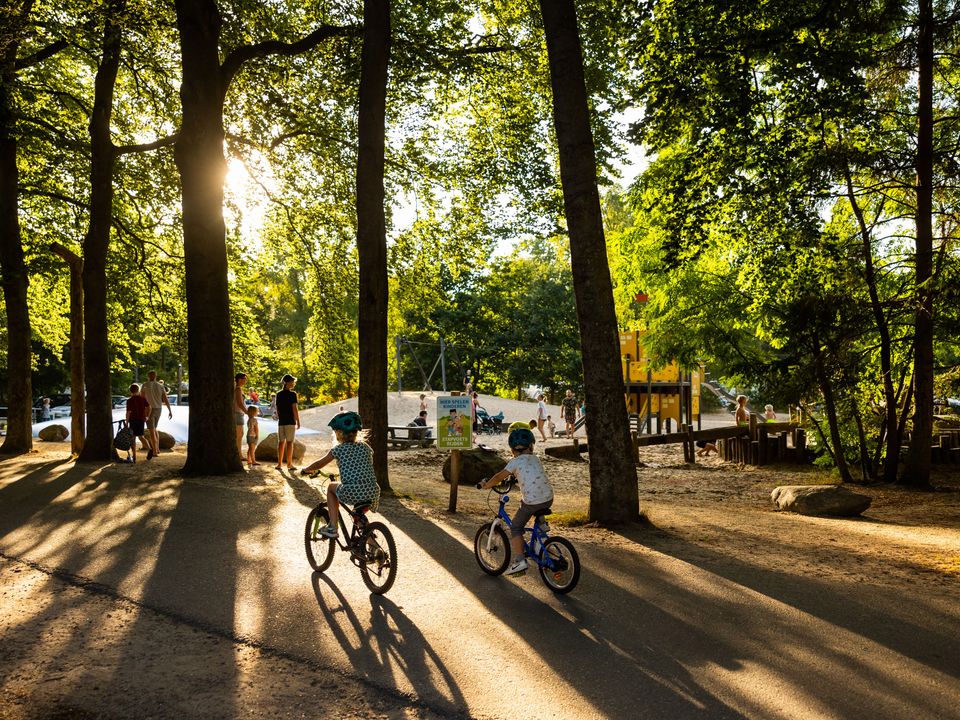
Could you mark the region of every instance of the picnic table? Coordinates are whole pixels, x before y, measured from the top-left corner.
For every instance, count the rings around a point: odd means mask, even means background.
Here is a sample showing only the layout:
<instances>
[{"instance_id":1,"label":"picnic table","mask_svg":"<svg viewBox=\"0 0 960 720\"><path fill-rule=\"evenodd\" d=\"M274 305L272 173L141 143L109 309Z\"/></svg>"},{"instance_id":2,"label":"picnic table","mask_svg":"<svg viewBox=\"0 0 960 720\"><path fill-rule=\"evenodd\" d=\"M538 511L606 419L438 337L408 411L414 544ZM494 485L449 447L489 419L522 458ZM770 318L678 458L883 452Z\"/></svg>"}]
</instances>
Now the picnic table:
<instances>
[{"instance_id":1,"label":"picnic table","mask_svg":"<svg viewBox=\"0 0 960 720\"><path fill-rule=\"evenodd\" d=\"M414 425L388 425L388 444L391 449L406 449L413 446L419 446L425 448L433 446L435 438L431 436L431 428L426 426Z\"/></svg>"}]
</instances>

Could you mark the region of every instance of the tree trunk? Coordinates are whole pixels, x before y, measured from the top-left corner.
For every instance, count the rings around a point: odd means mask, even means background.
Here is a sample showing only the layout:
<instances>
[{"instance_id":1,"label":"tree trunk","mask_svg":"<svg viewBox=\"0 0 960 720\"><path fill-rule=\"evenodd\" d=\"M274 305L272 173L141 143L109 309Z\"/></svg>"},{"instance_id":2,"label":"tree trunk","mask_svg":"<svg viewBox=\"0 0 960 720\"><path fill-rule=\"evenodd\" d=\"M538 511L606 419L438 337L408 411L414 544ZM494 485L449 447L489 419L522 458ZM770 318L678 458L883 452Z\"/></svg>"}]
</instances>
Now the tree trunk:
<instances>
[{"instance_id":1,"label":"tree trunk","mask_svg":"<svg viewBox=\"0 0 960 720\"><path fill-rule=\"evenodd\" d=\"M917 186L915 284L914 405L913 428L908 459L900 481L918 487L929 487L930 479L933 420L933 383L934 379L933 334L933 238L932 215L933 149L933 105L934 25L932 0L920 0L918 22L918 130L916 160Z\"/></svg>"},{"instance_id":2,"label":"tree trunk","mask_svg":"<svg viewBox=\"0 0 960 720\"><path fill-rule=\"evenodd\" d=\"M374 452L374 467L380 487L388 490L390 486L387 470L387 377L388 371L387 332L388 280L387 271L384 200L385 107L390 49L390 0L364 0L364 27L359 94L358 126L357 205L357 241L359 261L359 312L358 323L359 345L359 409L365 426L371 430L371 441Z\"/></svg>"},{"instance_id":3,"label":"tree trunk","mask_svg":"<svg viewBox=\"0 0 960 720\"><path fill-rule=\"evenodd\" d=\"M636 470L632 456L618 341L618 332L597 187L595 153L591 131L580 41L574 0L540 0L544 24L553 92L554 119L558 145L565 211L570 240L571 263L581 341L587 414L586 425L590 443L590 465L591 487L589 515L591 520L606 523L630 522L638 518L639 506Z\"/></svg>"},{"instance_id":4,"label":"tree trunk","mask_svg":"<svg viewBox=\"0 0 960 720\"><path fill-rule=\"evenodd\" d=\"M853 481L847 464L841 437L834 394L831 380L825 366L820 341L815 331L812 337L813 345L814 367L822 392L833 449L832 455L842 482L848 483Z\"/></svg>"},{"instance_id":5,"label":"tree trunk","mask_svg":"<svg viewBox=\"0 0 960 720\"><path fill-rule=\"evenodd\" d=\"M849 168L845 168L845 176L849 201L859 226L865 271L865 279L870 299L870 303L878 333L882 383L885 406L885 417L886 427L891 429L898 426L898 397L893 384L892 351L889 325L879 295L875 268L872 255L872 236L855 193ZM893 483L896 479L900 458L901 436L891 431L886 434L886 453L884 462L883 482Z\"/></svg>"},{"instance_id":6,"label":"tree trunk","mask_svg":"<svg viewBox=\"0 0 960 720\"><path fill-rule=\"evenodd\" d=\"M112 104L122 45L122 27L119 20L125 10L126 0L113 0L106 8L101 61L95 77L93 106L89 126L91 142L91 159L89 223L83 246L83 294L85 305L83 315L85 332L84 353L88 415L87 422L88 434L80 456L80 460L105 461L116 459L116 451L113 446L112 384L110 368L107 310L106 264L110 241L114 192L113 177L117 154L111 136Z\"/></svg>"},{"instance_id":7,"label":"tree trunk","mask_svg":"<svg viewBox=\"0 0 960 720\"><path fill-rule=\"evenodd\" d=\"M185 473L215 475L241 471L240 455L237 450L233 416L233 356L229 306L228 271L222 204L226 164L223 152L224 132L222 118L224 91L222 85L219 52L220 17L215 0L176 0L176 9L182 57L182 125L175 147L175 160L181 178L187 312L188 355L190 379L190 415Z\"/></svg>"},{"instance_id":8,"label":"tree trunk","mask_svg":"<svg viewBox=\"0 0 960 720\"><path fill-rule=\"evenodd\" d=\"M27 452L32 449L32 435L31 330L27 299L28 279L20 233L18 203L19 187L15 111L13 93L16 76L16 56L19 48L20 30L32 7L32 2L27 0L18 11L10 8L0 13L0 113L0 269L7 323L7 357L8 391L7 434L0 449L0 453L11 454Z\"/></svg>"},{"instance_id":9,"label":"tree trunk","mask_svg":"<svg viewBox=\"0 0 960 720\"><path fill-rule=\"evenodd\" d=\"M83 262L80 257L58 242L51 246L51 250L66 262L70 271L70 340L71 404L71 452L79 457L84 446L86 405L84 387L85 383L84 366L84 297L82 276Z\"/></svg>"}]
</instances>

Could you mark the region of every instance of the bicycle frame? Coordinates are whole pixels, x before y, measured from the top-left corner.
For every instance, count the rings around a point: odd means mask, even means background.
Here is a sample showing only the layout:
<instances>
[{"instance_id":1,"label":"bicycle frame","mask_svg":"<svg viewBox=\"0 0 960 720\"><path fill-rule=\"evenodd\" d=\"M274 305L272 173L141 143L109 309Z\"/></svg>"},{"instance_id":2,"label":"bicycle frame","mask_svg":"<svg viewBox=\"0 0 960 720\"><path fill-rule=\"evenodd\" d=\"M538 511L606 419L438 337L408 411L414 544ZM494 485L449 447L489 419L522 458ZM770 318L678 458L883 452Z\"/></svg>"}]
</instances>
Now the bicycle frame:
<instances>
[{"instance_id":1,"label":"bicycle frame","mask_svg":"<svg viewBox=\"0 0 960 720\"><path fill-rule=\"evenodd\" d=\"M368 509L358 512L341 503L338 509L338 525L341 531L335 540L338 547L344 551L349 551L353 555L356 543L367 523L366 513ZM348 530L343 513L345 509L352 521L352 526ZM314 522L314 533L320 529L320 519L319 514ZM325 501L321 503L325 508L326 506L329 514L329 507Z\"/></svg>"},{"instance_id":2,"label":"bicycle frame","mask_svg":"<svg viewBox=\"0 0 960 720\"><path fill-rule=\"evenodd\" d=\"M541 549L550 537L542 529L541 524L537 522L535 517L533 526L524 528L524 544L527 555L540 565L552 569L552 561L548 558L541 562L541 555L536 546L538 541ZM491 530L487 539L487 551L491 552L495 534L496 526L505 525L508 536L513 527L512 521L505 510L505 506L509 501L509 494L500 494L498 511L491 524ZM526 533L530 533L530 540L526 539Z\"/></svg>"}]
</instances>

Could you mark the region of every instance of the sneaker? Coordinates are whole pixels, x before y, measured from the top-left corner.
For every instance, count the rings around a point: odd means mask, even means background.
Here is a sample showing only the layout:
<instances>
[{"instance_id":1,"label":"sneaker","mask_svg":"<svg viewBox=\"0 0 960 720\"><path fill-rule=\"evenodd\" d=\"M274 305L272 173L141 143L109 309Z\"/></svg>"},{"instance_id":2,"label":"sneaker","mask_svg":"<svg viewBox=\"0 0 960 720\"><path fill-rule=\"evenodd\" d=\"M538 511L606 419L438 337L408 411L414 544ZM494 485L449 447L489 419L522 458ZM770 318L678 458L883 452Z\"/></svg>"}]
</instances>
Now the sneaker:
<instances>
[{"instance_id":1,"label":"sneaker","mask_svg":"<svg viewBox=\"0 0 960 720\"><path fill-rule=\"evenodd\" d=\"M336 539L338 535L337 527L333 526L327 526L319 529L319 534L324 537L332 539Z\"/></svg>"},{"instance_id":2,"label":"sneaker","mask_svg":"<svg viewBox=\"0 0 960 720\"><path fill-rule=\"evenodd\" d=\"M528 561L524 558L519 558L518 560L514 561L504 574L509 575L515 575L524 573L528 568Z\"/></svg>"}]
</instances>

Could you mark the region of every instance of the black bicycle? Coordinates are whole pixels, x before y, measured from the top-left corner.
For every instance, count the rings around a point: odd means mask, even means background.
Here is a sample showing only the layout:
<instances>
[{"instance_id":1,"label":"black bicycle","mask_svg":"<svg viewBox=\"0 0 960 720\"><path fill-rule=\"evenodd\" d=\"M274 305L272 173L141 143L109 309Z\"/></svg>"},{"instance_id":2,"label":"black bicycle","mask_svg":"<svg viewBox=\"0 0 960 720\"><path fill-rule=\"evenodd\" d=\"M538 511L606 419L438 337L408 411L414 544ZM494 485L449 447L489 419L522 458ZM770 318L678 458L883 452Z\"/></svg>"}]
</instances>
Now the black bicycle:
<instances>
[{"instance_id":1,"label":"black bicycle","mask_svg":"<svg viewBox=\"0 0 960 720\"><path fill-rule=\"evenodd\" d=\"M319 530L331 524L327 501L322 501L309 512L305 528L305 549L310 566L317 572L324 572L332 563L337 547L348 553L352 563L359 568L365 584L373 594L385 594L395 582L397 567L397 552L394 538L386 525L378 521L369 521L366 515L370 509L370 504L361 504L350 508L341 502L340 507L346 510L352 522L348 529L343 513L338 513L338 537L330 538L321 534ZM328 482L335 476L318 473ZM321 492L326 496L326 481Z\"/></svg>"}]
</instances>

